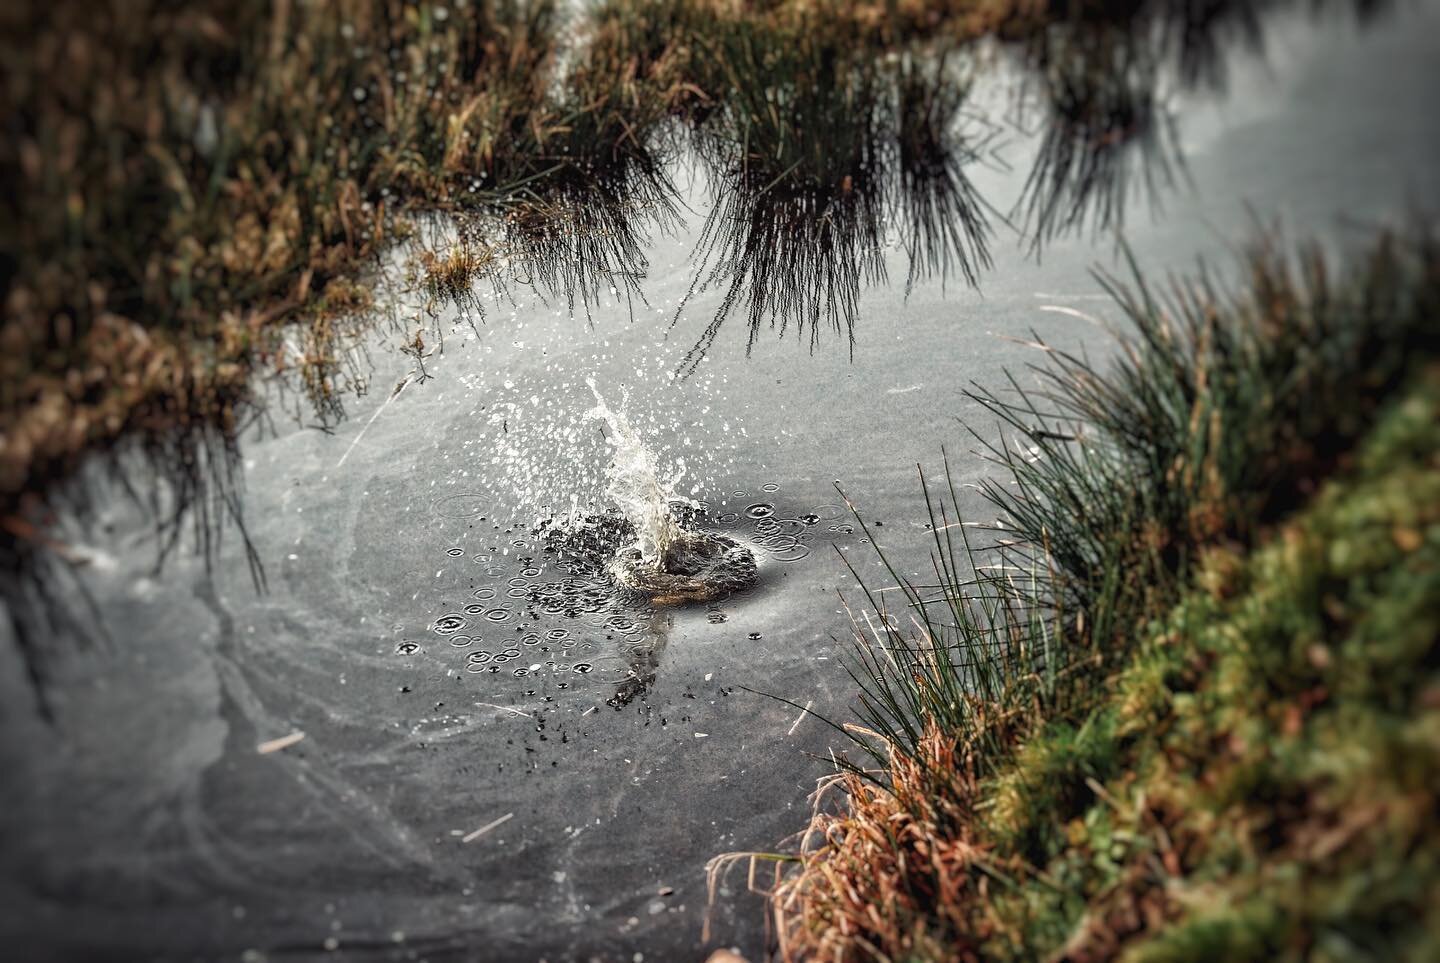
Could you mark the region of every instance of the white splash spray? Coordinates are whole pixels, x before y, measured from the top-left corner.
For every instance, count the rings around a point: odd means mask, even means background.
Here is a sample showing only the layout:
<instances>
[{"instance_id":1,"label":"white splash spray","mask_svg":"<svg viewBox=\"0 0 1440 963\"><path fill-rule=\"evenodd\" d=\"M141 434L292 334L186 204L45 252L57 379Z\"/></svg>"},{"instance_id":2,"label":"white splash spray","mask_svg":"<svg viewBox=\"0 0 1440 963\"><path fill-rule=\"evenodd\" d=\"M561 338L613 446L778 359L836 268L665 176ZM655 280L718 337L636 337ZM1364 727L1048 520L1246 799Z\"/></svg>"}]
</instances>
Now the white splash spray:
<instances>
[{"instance_id":1,"label":"white splash spray","mask_svg":"<svg viewBox=\"0 0 1440 963\"><path fill-rule=\"evenodd\" d=\"M679 499L674 488L685 473L684 458L677 458L675 471L668 477L662 476L656 454L644 441L625 413L629 393L623 393L619 410L610 409L592 378L587 383L596 398L596 406L585 413L586 417L602 420L608 425L607 439L615 455L607 473L606 494L634 526L642 559L664 571L680 530L670 512L670 503Z\"/></svg>"}]
</instances>

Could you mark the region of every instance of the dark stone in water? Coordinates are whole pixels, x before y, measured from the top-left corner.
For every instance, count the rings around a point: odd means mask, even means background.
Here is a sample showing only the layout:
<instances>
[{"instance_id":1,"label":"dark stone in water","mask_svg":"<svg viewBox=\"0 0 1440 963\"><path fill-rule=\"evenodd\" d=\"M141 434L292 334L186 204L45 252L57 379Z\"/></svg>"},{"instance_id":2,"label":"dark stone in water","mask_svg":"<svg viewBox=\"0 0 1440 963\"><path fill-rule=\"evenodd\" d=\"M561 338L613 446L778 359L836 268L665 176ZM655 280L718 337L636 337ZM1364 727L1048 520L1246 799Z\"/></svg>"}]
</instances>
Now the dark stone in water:
<instances>
[{"instance_id":1,"label":"dark stone in water","mask_svg":"<svg viewBox=\"0 0 1440 963\"><path fill-rule=\"evenodd\" d=\"M638 548L627 548L618 553L610 568L617 583L632 591L650 596L659 604L712 601L753 585L758 574L754 556L746 547L734 539L718 533L682 530L668 553L664 567L642 559Z\"/></svg>"}]
</instances>

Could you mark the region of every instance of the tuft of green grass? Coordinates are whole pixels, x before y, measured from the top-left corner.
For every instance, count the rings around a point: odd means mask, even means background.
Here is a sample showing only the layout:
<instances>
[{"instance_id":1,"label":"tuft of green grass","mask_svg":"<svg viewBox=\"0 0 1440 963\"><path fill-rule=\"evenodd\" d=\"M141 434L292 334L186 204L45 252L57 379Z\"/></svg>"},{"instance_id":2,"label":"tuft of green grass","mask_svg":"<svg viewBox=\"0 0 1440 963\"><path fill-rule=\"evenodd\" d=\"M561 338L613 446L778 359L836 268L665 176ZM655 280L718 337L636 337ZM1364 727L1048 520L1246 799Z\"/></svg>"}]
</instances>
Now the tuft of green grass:
<instances>
[{"instance_id":1,"label":"tuft of green grass","mask_svg":"<svg viewBox=\"0 0 1440 963\"><path fill-rule=\"evenodd\" d=\"M855 619L860 725L848 729L868 763L842 763L836 806L818 805L793 864L770 893L784 959L1127 958L1131 959L1426 958L1440 943L1424 909L1440 894L1440 841L1433 818L1440 768L1440 353L1433 331L1440 270L1432 235L1384 235L1337 273L1312 250L1290 262L1269 241L1250 250L1245 287L1176 283L1163 300L1138 278L1129 287L1107 282L1131 322L1114 366L1101 373L1083 359L1052 351L1035 390L979 395L1019 439L990 447L1018 484L986 489L1005 519L1003 543L977 547L957 517L954 490L931 502L934 577L922 589L891 572L906 600L891 612L871 593Z\"/></svg>"}]
</instances>

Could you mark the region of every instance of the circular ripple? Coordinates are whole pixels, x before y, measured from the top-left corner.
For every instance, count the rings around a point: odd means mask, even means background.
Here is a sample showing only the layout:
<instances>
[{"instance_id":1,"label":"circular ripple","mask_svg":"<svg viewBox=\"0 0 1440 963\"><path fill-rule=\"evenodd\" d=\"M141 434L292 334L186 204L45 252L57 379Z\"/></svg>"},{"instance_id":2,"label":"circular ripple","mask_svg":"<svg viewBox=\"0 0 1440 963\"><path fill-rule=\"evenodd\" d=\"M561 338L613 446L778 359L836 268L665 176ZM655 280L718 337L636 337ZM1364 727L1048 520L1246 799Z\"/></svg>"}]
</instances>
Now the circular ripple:
<instances>
[{"instance_id":1,"label":"circular ripple","mask_svg":"<svg viewBox=\"0 0 1440 963\"><path fill-rule=\"evenodd\" d=\"M766 483L761 486L761 490L767 493L774 493L779 491L780 487L777 483Z\"/></svg>"},{"instance_id":2,"label":"circular ripple","mask_svg":"<svg viewBox=\"0 0 1440 963\"><path fill-rule=\"evenodd\" d=\"M778 518L772 520L775 524L775 531L778 533L793 536L798 536L804 532L806 527L805 523L801 519L789 518Z\"/></svg>"},{"instance_id":3,"label":"circular ripple","mask_svg":"<svg viewBox=\"0 0 1440 963\"><path fill-rule=\"evenodd\" d=\"M436 514L445 517L459 518L470 517L481 514L486 508L490 501L489 496L479 493L459 493L441 498L433 504L432 509Z\"/></svg>"},{"instance_id":4,"label":"circular ripple","mask_svg":"<svg viewBox=\"0 0 1440 963\"><path fill-rule=\"evenodd\" d=\"M493 608L485 612L484 618L493 623L503 623L511 621L514 617L514 613L511 609L497 608Z\"/></svg>"},{"instance_id":5,"label":"circular ripple","mask_svg":"<svg viewBox=\"0 0 1440 963\"><path fill-rule=\"evenodd\" d=\"M803 542L797 541L794 545L788 548L775 550L770 553L771 557L780 562L795 562L807 557L811 552L811 547Z\"/></svg>"},{"instance_id":6,"label":"circular ripple","mask_svg":"<svg viewBox=\"0 0 1440 963\"><path fill-rule=\"evenodd\" d=\"M768 553L786 552L792 549L799 543L795 536L776 533L769 535L757 537L755 541L760 547Z\"/></svg>"},{"instance_id":7,"label":"circular ripple","mask_svg":"<svg viewBox=\"0 0 1440 963\"><path fill-rule=\"evenodd\" d=\"M396 654L406 655L410 655L419 651L421 647L418 642L410 640L405 640L396 645Z\"/></svg>"},{"instance_id":8,"label":"circular ripple","mask_svg":"<svg viewBox=\"0 0 1440 963\"><path fill-rule=\"evenodd\" d=\"M475 636L456 635L451 637L450 644L456 647L466 647L479 640Z\"/></svg>"},{"instance_id":9,"label":"circular ripple","mask_svg":"<svg viewBox=\"0 0 1440 963\"><path fill-rule=\"evenodd\" d=\"M757 537L767 537L780 533L780 526L778 520L771 518L761 518L756 523L753 530Z\"/></svg>"},{"instance_id":10,"label":"circular ripple","mask_svg":"<svg viewBox=\"0 0 1440 963\"><path fill-rule=\"evenodd\" d=\"M452 613L440 617L432 624L431 629L434 633L441 635L451 635L468 624L468 620L462 614Z\"/></svg>"}]
</instances>

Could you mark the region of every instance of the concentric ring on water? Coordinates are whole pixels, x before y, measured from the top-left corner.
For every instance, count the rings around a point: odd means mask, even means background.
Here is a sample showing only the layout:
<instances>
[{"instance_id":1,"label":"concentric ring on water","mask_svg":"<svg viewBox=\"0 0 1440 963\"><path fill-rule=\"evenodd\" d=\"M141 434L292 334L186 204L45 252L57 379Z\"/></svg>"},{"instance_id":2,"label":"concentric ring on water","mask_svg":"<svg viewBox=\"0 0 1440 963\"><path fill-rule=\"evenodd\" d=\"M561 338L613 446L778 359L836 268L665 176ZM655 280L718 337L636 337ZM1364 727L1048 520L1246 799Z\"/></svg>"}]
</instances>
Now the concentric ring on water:
<instances>
[{"instance_id":1,"label":"concentric ring on water","mask_svg":"<svg viewBox=\"0 0 1440 963\"><path fill-rule=\"evenodd\" d=\"M458 518L472 517L483 513L490 502L489 496L481 493L459 493L439 498L432 506L434 513L443 517Z\"/></svg>"}]
</instances>

